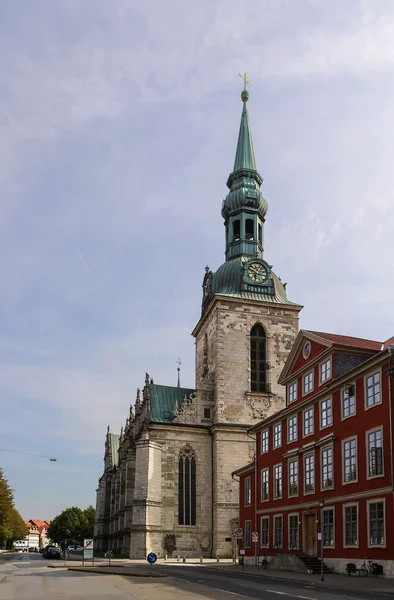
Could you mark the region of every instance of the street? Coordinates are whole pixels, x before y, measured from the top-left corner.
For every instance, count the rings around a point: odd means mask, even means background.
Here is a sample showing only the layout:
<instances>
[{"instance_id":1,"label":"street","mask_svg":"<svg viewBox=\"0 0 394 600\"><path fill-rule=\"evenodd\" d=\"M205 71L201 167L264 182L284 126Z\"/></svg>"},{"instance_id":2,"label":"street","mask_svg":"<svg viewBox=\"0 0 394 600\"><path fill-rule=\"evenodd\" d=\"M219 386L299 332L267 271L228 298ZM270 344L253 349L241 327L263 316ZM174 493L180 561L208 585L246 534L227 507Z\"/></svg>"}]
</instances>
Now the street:
<instances>
[{"instance_id":1,"label":"street","mask_svg":"<svg viewBox=\"0 0 394 600\"><path fill-rule=\"evenodd\" d=\"M325 589L317 585L291 581L277 580L239 573L227 573L193 565L184 566L160 564L153 567L169 577L164 578L142 577L129 577L118 575L93 574L69 571L62 568L48 568L48 561L43 560L40 555L18 555L10 561L0 563L0 599L5 600L41 600L48 597L52 600L73 598L91 600L118 600L128 598L132 600L181 600L188 598L195 600L211 599L222 600L234 597L243 598L257 598L267 600L289 599L312 600L337 600L341 598L356 600L381 600L393 595L364 589L359 591L349 588L332 587ZM141 568L148 573L151 568L147 565Z\"/></svg>"}]
</instances>

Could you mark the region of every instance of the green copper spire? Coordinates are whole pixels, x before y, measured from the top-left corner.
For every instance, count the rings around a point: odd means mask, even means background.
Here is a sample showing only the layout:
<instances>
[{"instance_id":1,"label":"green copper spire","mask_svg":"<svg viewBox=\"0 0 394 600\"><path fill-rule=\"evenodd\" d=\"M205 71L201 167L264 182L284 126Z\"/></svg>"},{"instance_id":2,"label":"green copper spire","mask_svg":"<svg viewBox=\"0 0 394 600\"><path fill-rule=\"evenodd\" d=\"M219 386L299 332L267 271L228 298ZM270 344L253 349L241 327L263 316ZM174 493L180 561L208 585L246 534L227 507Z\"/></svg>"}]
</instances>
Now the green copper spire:
<instances>
[{"instance_id":1,"label":"green copper spire","mask_svg":"<svg viewBox=\"0 0 394 600\"><path fill-rule=\"evenodd\" d=\"M253 170L257 170L250 127L249 118L247 109L248 91L244 90L242 93L241 97L243 101L243 108L239 132L238 141L234 166L234 172L244 169Z\"/></svg>"},{"instance_id":2,"label":"green copper spire","mask_svg":"<svg viewBox=\"0 0 394 600\"><path fill-rule=\"evenodd\" d=\"M246 73L242 78L246 84L241 95L243 106L235 160L233 172L229 175L227 183L229 191L222 205L222 215L225 221L226 233L226 260L230 260L239 256L257 256L263 259L263 232L265 217L269 206L261 194L260 187L263 180L257 169L252 140L249 118L246 104L250 95L245 87L250 84Z\"/></svg>"}]
</instances>

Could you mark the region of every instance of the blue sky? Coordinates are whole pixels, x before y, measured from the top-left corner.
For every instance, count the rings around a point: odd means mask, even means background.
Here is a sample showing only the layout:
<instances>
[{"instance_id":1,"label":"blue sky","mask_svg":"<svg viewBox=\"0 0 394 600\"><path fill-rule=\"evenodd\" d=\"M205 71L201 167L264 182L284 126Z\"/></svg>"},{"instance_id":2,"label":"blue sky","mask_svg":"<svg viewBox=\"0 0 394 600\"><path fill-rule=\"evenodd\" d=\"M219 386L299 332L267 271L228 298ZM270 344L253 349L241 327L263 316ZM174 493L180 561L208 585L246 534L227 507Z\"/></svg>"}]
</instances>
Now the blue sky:
<instances>
[{"instance_id":1,"label":"blue sky","mask_svg":"<svg viewBox=\"0 0 394 600\"><path fill-rule=\"evenodd\" d=\"M176 384L176 357L182 357L182 385L194 386L194 343L190 334L199 317L205 264L214 270L224 261L224 230L220 211L227 177L232 168L241 111L239 72L248 71L252 82L249 108L256 159L264 181L262 191L269 204L265 231L267 260L287 284L289 299L302 304L301 327L383 340L394 334L392 259L394 242L393 182L394 146L394 7L391 0L252 0L146 1L124 0L17 0L0 3L0 398L0 447L29 454L0 451L0 463L15 491L17 507L28 518L51 519L66 506L94 504L97 480L100 475L107 423L116 432L124 422L146 371L159 383ZM52 464L45 456L65 457Z\"/></svg>"}]
</instances>

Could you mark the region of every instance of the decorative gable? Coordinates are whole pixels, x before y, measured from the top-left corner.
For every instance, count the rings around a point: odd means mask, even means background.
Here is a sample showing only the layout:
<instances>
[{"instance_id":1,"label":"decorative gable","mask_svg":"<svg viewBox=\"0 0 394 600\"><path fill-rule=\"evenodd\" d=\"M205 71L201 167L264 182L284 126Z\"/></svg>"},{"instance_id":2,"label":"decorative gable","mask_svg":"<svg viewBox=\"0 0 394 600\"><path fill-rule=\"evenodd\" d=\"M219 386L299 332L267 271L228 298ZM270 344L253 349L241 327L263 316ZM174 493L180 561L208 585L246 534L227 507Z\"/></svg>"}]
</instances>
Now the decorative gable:
<instances>
[{"instance_id":1,"label":"decorative gable","mask_svg":"<svg viewBox=\"0 0 394 600\"><path fill-rule=\"evenodd\" d=\"M322 353L327 350L327 346L324 345L317 342L304 337L299 349L297 358L296 359L291 370L291 373L295 373L299 371L306 365L311 362Z\"/></svg>"}]
</instances>

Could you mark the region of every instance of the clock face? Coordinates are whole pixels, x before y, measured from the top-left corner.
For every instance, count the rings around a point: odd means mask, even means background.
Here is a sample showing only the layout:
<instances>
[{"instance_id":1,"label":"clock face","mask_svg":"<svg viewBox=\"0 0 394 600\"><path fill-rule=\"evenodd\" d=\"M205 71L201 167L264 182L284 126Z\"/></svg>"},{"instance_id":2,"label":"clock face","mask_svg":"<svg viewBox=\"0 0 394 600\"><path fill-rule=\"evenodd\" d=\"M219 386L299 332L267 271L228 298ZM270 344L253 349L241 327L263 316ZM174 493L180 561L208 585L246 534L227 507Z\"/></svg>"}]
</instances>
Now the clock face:
<instances>
[{"instance_id":1,"label":"clock face","mask_svg":"<svg viewBox=\"0 0 394 600\"><path fill-rule=\"evenodd\" d=\"M258 263L253 263L249 265L248 270L248 275L249 277L253 282L260 283L266 280L267 278L267 272L264 266Z\"/></svg>"},{"instance_id":2,"label":"clock face","mask_svg":"<svg viewBox=\"0 0 394 600\"><path fill-rule=\"evenodd\" d=\"M305 359L309 358L311 351L311 344L309 340L305 342L303 350L303 355Z\"/></svg>"}]
</instances>

